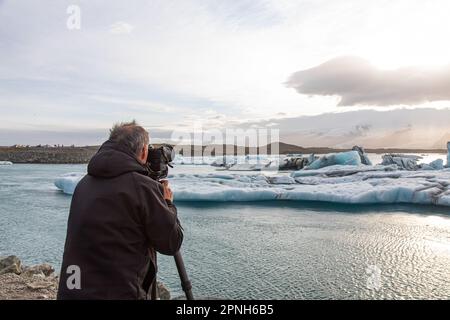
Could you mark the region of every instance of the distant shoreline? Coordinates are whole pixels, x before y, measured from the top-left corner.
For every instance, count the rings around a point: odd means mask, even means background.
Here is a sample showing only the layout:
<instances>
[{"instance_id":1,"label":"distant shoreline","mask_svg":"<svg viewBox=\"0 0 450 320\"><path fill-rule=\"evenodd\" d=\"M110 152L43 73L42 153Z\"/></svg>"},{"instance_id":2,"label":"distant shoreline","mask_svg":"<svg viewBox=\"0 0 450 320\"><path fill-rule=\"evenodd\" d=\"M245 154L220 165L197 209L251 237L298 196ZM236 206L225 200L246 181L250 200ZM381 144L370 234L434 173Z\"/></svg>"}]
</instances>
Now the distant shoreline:
<instances>
[{"instance_id":1,"label":"distant shoreline","mask_svg":"<svg viewBox=\"0 0 450 320\"><path fill-rule=\"evenodd\" d=\"M6 147L0 146L0 161L10 161L14 163L39 164L81 164L88 163L91 158L97 151L100 146L85 146L81 147L73 146L65 146L49 147L51 146ZM290 144L280 143L278 149L280 154L322 154L347 151L352 149L339 148L317 147L302 147ZM412 149L390 148L368 148L364 150L369 153L381 154L388 153L404 153L425 154L429 153L442 154L447 154L447 149ZM274 145L269 145L261 149L254 148L231 146L222 146L209 146L209 149L213 149L220 150L221 147L228 151L225 155L238 155L254 154L270 152ZM176 146L175 149L185 154L188 153L187 150L191 149L191 153L201 155L205 147L197 146ZM216 151L216 155L213 151L212 155L220 156L224 154Z\"/></svg>"}]
</instances>

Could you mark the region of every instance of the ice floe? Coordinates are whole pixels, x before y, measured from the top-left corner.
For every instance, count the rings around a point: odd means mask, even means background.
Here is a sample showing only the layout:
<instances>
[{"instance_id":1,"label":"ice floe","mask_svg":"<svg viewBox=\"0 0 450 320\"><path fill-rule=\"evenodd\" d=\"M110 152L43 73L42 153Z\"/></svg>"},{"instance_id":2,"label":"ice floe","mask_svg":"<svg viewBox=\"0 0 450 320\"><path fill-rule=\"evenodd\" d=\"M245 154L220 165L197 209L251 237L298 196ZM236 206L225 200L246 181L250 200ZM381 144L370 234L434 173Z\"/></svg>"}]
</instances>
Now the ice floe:
<instances>
[{"instance_id":1,"label":"ice floe","mask_svg":"<svg viewBox=\"0 0 450 320\"><path fill-rule=\"evenodd\" d=\"M290 174L266 174L260 173L244 174L224 172L218 172L207 174L177 174L169 176L176 201L214 201L218 202L241 201L287 200L298 201L317 201L354 204L390 204L397 203L428 204L450 206L450 169L427 171L416 171L396 170L396 165L383 166L379 165L374 166L362 165L355 166L341 165L334 165L318 169L304 170L295 171ZM81 176L72 174L57 179L54 184L64 192L72 194Z\"/></svg>"},{"instance_id":2,"label":"ice floe","mask_svg":"<svg viewBox=\"0 0 450 320\"><path fill-rule=\"evenodd\" d=\"M81 180L84 175L79 173L68 173L58 178L54 181L54 185L59 189L65 193L68 194L73 194L76 186L80 180Z\"/></svg>"}]
</instances>

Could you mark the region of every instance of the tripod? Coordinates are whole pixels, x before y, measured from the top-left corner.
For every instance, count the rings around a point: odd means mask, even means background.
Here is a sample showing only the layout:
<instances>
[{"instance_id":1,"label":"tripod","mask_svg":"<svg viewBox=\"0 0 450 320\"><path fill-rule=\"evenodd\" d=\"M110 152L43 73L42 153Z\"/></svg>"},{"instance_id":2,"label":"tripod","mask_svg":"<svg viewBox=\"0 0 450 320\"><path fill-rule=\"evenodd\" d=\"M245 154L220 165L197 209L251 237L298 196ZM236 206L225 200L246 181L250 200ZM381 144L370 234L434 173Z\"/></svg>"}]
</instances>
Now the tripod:
<instances>
[{"instance_id":1,"label":"tripod","mask_svg":"<svg viewBox=\"0 0 450 320\"><path fill-rule=\"evenodd\" d=\"M182 288L185 293L187 301L188 300L194 300L194 298L191 290L192 286L187 274L186 271L182 257L180 252L178 251L174 256L175 261L181 282L181 284Z\"/></svg>"},{"instance_id":2,"label":"tripod","mask_svg":"<svg viewBox=\"0 0 450 320\"><path fill-rule=\"evenodd\" d=\"M180 252L178 251L174 256L175 263L176 265L181 282L181 286L184 292L185 292L186 298L188 300L194 300L194 298L191 290L192 286L187 274L182 257ZM156 301L157 297L157 284L156 277L155 279L152 286L151 299Z\"/></svg>"}]
</instances>

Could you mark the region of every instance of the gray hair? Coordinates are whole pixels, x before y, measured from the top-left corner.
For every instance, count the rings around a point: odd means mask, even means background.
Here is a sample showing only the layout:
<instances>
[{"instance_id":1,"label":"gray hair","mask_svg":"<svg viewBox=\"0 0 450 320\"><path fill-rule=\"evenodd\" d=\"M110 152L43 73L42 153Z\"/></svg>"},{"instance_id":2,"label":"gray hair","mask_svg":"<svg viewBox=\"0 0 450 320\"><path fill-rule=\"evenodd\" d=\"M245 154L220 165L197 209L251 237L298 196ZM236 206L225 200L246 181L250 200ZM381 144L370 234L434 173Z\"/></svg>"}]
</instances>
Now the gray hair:
<instances>
[{"instance_id":1,"label":"gray hair","mask_svg":"<svg viewBox=\"0 0 450 320\"><path fill-rule=\"evenodd\" d=\"M114 142L128 150L138 156L145 145L149 143L149 135L147 131L142 127L137 124L135 120L126 123L124 122L115 124L110 131L110 135L109 139Z\"/></svg>"}]
</instances>

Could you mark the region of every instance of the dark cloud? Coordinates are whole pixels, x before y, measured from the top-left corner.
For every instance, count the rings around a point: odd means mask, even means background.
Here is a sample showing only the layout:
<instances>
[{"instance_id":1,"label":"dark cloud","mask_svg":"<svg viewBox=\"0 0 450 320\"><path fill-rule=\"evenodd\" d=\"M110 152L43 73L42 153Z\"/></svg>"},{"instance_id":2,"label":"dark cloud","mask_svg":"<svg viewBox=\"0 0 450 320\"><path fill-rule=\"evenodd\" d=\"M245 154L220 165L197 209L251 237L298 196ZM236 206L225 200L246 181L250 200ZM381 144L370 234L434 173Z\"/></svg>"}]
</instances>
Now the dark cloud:
<instances>
[{"instance_id":1,"label":"dark cloud","mask_svg":"<svg viewBox=\"0 0 450 320\"><path fill-rule=\"evenodd\" d=\"M426 102L450 100L450 65L437 69L423 69L411 67L392 70L381 70L375 67L365 60L357 57L338 57L313 68L297 72L291 75L285 85L294 88L300 93L309 95L340 96L339 106L369 105L374 106L407 105L416 105Z\"/></svg>"}]
</instances>

